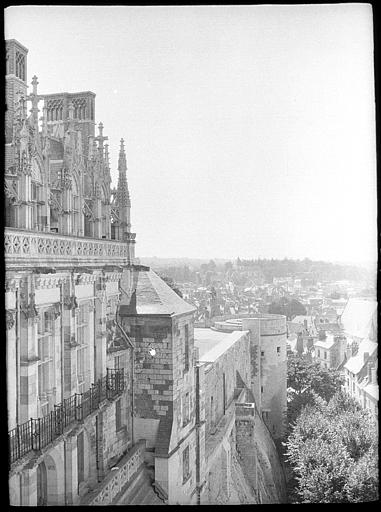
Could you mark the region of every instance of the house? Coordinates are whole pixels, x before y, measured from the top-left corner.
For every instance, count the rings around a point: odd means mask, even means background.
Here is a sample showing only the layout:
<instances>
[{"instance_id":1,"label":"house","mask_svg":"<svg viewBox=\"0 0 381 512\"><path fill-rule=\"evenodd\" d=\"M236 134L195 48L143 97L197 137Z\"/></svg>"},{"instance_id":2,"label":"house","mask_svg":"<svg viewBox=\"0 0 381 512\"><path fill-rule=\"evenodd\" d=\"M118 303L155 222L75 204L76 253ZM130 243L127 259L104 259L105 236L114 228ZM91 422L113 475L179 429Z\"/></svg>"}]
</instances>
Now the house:
<instances>
[{"instance_id":1,"label":"house","mask_svg":"<svg viewBox=\"0 0 381 512\"><path fill-rule=\"evenodd\" d=\"M344 365L344 376L345 378L344 389L350 396L354 398L366 409L370 411L375 419L378 420L378 406L377 355L378 344L370 339L364 339L359 343L357 351L349 357Z\"/></svg>"}]
</instances>

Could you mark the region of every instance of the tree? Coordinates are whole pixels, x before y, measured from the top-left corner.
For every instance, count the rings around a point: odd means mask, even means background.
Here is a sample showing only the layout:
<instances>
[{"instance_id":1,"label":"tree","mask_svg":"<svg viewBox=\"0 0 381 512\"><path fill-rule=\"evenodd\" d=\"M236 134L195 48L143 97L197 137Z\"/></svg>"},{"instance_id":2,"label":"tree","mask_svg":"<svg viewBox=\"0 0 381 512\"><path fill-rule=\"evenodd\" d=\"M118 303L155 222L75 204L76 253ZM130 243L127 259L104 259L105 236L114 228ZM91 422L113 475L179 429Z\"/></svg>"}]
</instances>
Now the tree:
<instances>
[{"instance_id":1,"label":"tree","mask_svg":"<svg viewBox=\"0 0 381 512\"><path fill-rule=\"evenodd\" d=\"M326 401L330 400L340 388L343 383L343 378L337 370L327 369L321 367L319 363L315 362L311 362L307 359L298 355L289 355L287 363L287 378L288 398L287 419L290 426L294 423L304 406L308 404L316 405L318 396Z\"/></svg>"},{"instance_id":2,"label":"tree","mask_svg":"<svg viewBox=\"0 0 381 512\"><path fill-rule=\"evenodd\" d=\"M272 302L269 306L268 312L272 314L281 314L286 316L288 320L292 320L295 316L300 315L306 315L307 312L305 307L300 302L295 299L290 300L284 297L283 297L277 301Z\"/></svg>"},{"instance_id":3,"label":"tree","mask_svg":"<svg viewBox=\"0 0 381 512\"><path fill-rule=\"evenodd\" d=\"M364 411L354 400L339 392L331 398L328 404L320 398L315 405L307 405L300 414L286 443L288 462L292 465L297 483L296 493L300 502L305 503L339 503L373 501L378 500L378 463L376 426L368 411Z\"/></svg>"}]
</instances>

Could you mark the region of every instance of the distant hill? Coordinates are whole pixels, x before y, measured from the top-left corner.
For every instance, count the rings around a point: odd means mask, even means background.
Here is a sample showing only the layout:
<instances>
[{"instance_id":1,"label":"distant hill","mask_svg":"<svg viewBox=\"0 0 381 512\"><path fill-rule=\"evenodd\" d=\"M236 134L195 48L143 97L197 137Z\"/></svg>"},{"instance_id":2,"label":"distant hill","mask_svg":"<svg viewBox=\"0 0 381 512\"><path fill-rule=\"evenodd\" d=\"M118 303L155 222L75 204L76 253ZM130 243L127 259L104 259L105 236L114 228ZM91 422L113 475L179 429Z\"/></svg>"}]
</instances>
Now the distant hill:
<instances>
[{"instance_id":1,"label":"distant hill","mask_svg":"<svg viewBox=\"0 0 381 512\"><path fill-rule=\"evenodd\" d=\"M138 257L140 264L152 267L153 269L158 268L162 268L174 266L183 266L194 267L199 268L202 264L210 262L210 258L203 259L191 258L161 258L153 256L154 257L145 257L141 256L143 257ZM213 261L218 265L223 264L231 260L227 259L213 258Z\"/></svg>"}]
</instances>

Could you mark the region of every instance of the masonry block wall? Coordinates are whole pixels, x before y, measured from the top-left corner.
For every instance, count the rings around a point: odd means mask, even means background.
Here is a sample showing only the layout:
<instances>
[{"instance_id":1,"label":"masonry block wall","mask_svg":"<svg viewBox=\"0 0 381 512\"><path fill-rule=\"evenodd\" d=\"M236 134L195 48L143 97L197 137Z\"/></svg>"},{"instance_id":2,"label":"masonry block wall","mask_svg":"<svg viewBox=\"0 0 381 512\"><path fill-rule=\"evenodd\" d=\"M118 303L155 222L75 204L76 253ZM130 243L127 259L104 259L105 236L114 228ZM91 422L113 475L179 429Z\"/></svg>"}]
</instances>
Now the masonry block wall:
<instances>
[{"instance_id":1,"label":"masonry block wall","mask_svg":"<svg viewBox=\"0 0 381 512\"><path fill-rule=\"evenodd\" d=\"M236 432L236 450L247 481L251 487L254 496L257 491L257 457L255 439L255 408L245 404L236 404L235 412L236 412L235 426Z\"/></svg>"},{"instance_id":2,"label":"masonry block wall","mask_svg":"<svg viewBox=\"0 0 381 512\"><path fill-rule=\"evenodd\" d=\"M137 430L148 437L148 445L154 447L155 465L155 479L166 491L172 502L189 503L195 493L195 448L196 444L195 429L195 385L193 347L193 315L188 313L171 317L158 315L146 316L142 315L131 317L123 316L121 321L123 327L135 345L134 401L135 429L135 441L139 434ZM190 451L186 456L181 453L186 449Z\"/></svg>"},{"instance_id":3,"label":"masonry block wall","mask_svg":"<svg viewBox=\"0 0 381 512\"><path fill-rule=\"evenodd\" d=\"M249 388L250 384L250 345L249 332L242 334L242 338L224 352L213 364L204 364L205 380L204 398L206 415L206 435L210 434L223 416L233 400L235 389L241 386L241 379Z\"/></svg>"},{"instance_id":4,"label":"masonry block wall","mask_svg":"<svg viewBox=\"0 0 381 512\"><path fill-rule=\"evenodd\" d=\"M285 422L285 417L287 406L287 365L286 342L287 337L286 330L286 317L279 315L257 315L253 318L248 318L242 319L242 327L251 329L251 343L255 346L256 359L252 365L256 366L255 361L260 357L259 368L260 368L259 379L255 376L253 391L256 401L260 392L260 399L257 405L272 433L275 438L281 438L284 432Z\"/></svg>"}]
</instances>

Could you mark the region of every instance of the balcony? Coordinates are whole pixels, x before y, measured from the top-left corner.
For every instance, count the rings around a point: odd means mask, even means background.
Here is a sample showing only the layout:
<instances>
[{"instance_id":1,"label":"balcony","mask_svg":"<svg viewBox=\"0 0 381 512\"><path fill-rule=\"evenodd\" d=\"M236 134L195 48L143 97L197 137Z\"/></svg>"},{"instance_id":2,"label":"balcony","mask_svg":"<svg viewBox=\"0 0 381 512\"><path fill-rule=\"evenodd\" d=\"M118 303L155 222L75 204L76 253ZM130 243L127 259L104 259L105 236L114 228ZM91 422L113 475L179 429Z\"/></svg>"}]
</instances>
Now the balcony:
<instances>
[{"instance_id":1,"label":"balcony","mask_svg":"<svg viewBox=\"0 0 381 512\"><path fill-rule=\"evenodd\" d=\"M87 417L93 412L97 410L102 402L107 399L111 400L122 394L125 389L124 369L107 369L107 375L95 383L86 392L79 394L75 394L65 400L60 404L54 406L54 410L41 418L31 419L8 432L9 456L10 464L12 464L30 452L43 449L64 433L65 430L79 421L83 421Z\"/></svg>"},{"instance_id":2,"label":"balcony","mask_svg":"<svg viewBox=\"0 0 381 512\"><path fill-rule=\"evenodd\" d=\"M133 245L135 241L135 233L129 233L129 238L126 242L122 241L81 237L50 233L38 232L13 228L4 228L4 241L5 263L7 268L20 266L41 267L47 266L54 267L71 267L82 264L101 266L106 265L123 265L133 263Z\"/></svg>"}]
</instances>

